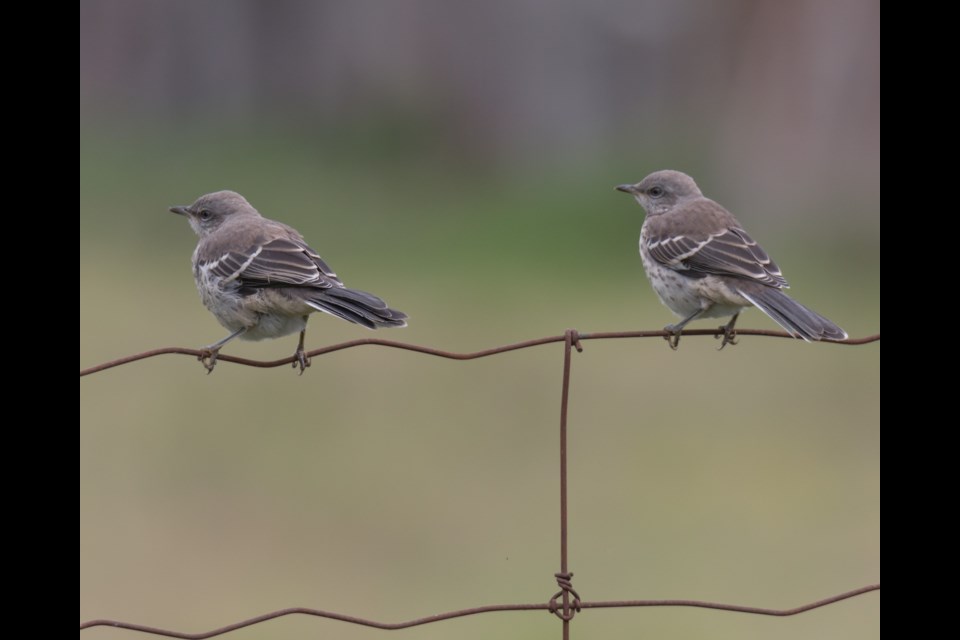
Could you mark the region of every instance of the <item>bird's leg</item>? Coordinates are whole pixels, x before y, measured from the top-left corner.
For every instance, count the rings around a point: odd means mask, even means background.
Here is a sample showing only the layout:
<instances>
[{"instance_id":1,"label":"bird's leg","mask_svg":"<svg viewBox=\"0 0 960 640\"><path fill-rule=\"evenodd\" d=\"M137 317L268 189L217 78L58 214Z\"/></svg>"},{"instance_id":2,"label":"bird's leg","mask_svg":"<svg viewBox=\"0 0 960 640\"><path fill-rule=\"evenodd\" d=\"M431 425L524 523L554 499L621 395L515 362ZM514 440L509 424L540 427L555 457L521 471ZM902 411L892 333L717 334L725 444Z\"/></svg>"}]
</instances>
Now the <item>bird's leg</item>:
<instances>
[{"instance_id":1,"label":"bird's leg","mask_svg":"<svg viewBox=\"0 0 960 640\"><path fill-rule=\"evenodd\" d=\"M727 344L735 345L737 344L735 327L739 314L739 312L732 316L731 320L727 324L720 327L719 332L715 337L719 339L722 332L722 342L718 350L722 350Z\"/></svg>"},{"instance_id":2,"label":"bird's leg","mask_svg":"<svg viewBox=\"0 0 960 640\"><path fill-rule=\"evenodd\" d=\"M198 359L207 369L208 374L212 372L216 364L219 352L224 345L245 332L247 328L243 327L221 340L208 346L202 347Z\"/></svg>"},{"instance_id":3,"label":"bird's leg","mask_svg":"<svg viewBox=\"0 0 960 640\"><path fill-rule=\"evenodd\" d=\"M306 327L300 332L298 346L293 357L295 361L291 364L295 369L299 364L300 370L300 375L302 375L305 369L311 365L310 360L306 357L304 349L305 337L305 333Z\"/></svg>"},{"instance_id":4,"label":"bird's leg","mask_svg":"<svg viewBox=\"0 0 960 640\"><path fill-rule=\"evenodd\" d=\"M699 309L677 323L668 325L664 327L664 331L669 332L670 335L664 337L672 349L677 350L682 330L687 324L695 319L710 308L709 306L704 308Z\"/></svg>"}]
</instances>

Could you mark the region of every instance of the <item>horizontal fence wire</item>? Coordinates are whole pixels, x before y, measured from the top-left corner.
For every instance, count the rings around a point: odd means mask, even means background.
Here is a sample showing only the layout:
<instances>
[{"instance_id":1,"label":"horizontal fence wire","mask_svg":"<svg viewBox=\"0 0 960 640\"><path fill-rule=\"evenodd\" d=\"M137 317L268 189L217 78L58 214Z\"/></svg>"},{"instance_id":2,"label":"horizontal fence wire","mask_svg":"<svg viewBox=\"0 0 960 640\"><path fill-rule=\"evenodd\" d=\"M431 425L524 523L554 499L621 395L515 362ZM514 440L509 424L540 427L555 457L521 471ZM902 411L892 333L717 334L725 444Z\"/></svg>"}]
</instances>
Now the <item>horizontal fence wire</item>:
<instances>
[{"instance_id":1,"label":"horizontal fence wire","mask_svg":"<svg viewBox=\"0 0 960 640\"><path fill-rule=\"evenodd\" d=\"M373 338L351 340L308 351L305 355L309 358L361 346L379 346L415 352L453 360L471 360L552 343L564 342L565 334L527 340L473 352L454 352L403 342ZM80 378L89 375L142 360L164 355L186 355L199 358L210 353L202 349L179 347L163 347L119 358L80 370ZM648 330L646 331L596 332L592 333L576 332L580 340L636 338L650 338L654 337L669 338L672 334L662 330ZM226 362L260 368L274 368L295 363L297 359L293 356L276 360L264 361L242 358L220 353L217 359L217 363ZM757 336L797 340L794 336L780 331L751 329L736 329L736 336ZM826 343L844 345L861 345L881 341L878 333L859 338L850 338L840 341L822 341ZM723 333L713 329L683 330L682 336L707 336L722 337Z\"/></svg>"},{"instance_id":2,"label":"horizontal fence wire","mask_svg":"<svg viewBox=\"0 0 960 640\"><path fill-rule=\"evenodd\" d=\"M360 346L378 346L406 350L443 358L458 360L471 360L552 343L563 342L564 352L560 415L560 571L554 575L559 590L545 603L492 605L457 610L397 623L390 623L311 608L287 608L274 611L204 632L188 633L115 620L97 619L81 623L80 630L98 627L110 627L168 637L196 640L213 637L290 615L305 615L330 619L351 624L387 630L397 630L457 618L493 612L522 611L547 611L561 620L563 640L569 640L571 623L576 614L585 609L644 607L694 607L750 614L782 617L791 616L879 590L880 584L871 584L789 609L775 609L692 600L645 600L583 601L572 585L573 573L568 569L567 450L567 417L573 350L582 351L583 340L662 337L666 339L671 335L665 331L639 331L584 333L571 329L560 335L533 339L474 352L458 353L414 344L378 339L362 339L338 343L310 351L306 355L312 357ZM81 370L81 377L148 358L170 354L187 355L202 358L209 353L201 349L170 347L141 352ZM219 361L264 368L276 367L298 362L294 356L272 361L259 361L221 355ZM862 345L880 341L880 333L868 336L840 341L825 341L833 344ZM795 339L785 332L743 329L736 334ZM722 330L684 330L683 335L723 337Z\"/></svg>"},{"instance_id":3,"label":"horizontal fence wire","mask_svg":"<svg viewBox=\"0 0 960 640\"><path fill-rule=\"evenodd\" d=\"M452 611L396 623L389 623L310 608L288 608L274 611L208 631L195 633L186 633L112 620L91 620L80 625L80 630L102 626L113 627L179 639L200 640L226 634L244 628L291 615L304 615L325 618L362 626L386 630L399 630L446 620L494 612L521 611L551 611L550 603L512 604L491 605ZM772 609L721 603L691 600L637 600L581 602L580 609L643 607L692 607L768 616L783 617L792 616L881 589L878 583L789 609Z\"/></svg>"}]
</instances>

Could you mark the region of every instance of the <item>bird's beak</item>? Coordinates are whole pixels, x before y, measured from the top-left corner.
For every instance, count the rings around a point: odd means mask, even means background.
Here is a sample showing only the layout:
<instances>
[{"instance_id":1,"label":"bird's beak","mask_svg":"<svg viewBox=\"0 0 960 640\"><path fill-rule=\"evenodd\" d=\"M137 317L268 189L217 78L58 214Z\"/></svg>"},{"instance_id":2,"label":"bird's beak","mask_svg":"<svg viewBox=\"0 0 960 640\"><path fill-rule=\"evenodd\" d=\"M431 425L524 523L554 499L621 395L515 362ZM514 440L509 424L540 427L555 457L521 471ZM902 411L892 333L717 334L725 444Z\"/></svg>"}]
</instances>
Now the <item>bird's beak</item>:
<instances>
[{"instance_id":1,"label":"bird's beak","mask_svg":"<svg viewBox=\"0 0 960 640\"><path fill-rule=\"evenodd\" d=\"M188 207L182 206L174 206L169 208L169 211L179 215L188 216Z\"/></svg>"},{"instance_id":2,"label":"bird's beak","mask_svg":"<svg viewBox=\"0 0 960 640\"><path fill-rule=\"evenodd\" d=\"M633 195L637 195L637 190L635 185L629 184L622 184L615 187L616 190L627 193Z\"/></svg>"}]
</instances>

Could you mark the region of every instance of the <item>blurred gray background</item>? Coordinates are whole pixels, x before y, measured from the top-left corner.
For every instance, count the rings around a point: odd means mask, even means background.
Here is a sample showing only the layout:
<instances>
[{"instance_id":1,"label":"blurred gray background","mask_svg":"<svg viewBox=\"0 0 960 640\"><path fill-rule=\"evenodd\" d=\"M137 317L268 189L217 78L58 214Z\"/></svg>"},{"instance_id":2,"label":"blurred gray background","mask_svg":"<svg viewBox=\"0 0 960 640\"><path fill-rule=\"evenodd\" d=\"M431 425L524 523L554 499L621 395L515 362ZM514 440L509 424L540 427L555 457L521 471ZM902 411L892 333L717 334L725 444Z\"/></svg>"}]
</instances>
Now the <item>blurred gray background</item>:
<instances>
[{"instance_id":1,"label":"blurred gray background","mask_svg":"<svg viewBox=\"0 0 960 640\"><path fill-rule=\"evenodd\" d=\"M491 1L467 4L431 0L330 2L233 0L86 0L80 4L80 366L159 346L209 344L225 334L196 297L188 262L195 240L185 222L165 209L223 187L240 191L266 215L295 225L350 286L373 291L412 316L409 328L375 335L463 351L561 332L659 328L673 320L644 279L636 247L643 210L612 187L666 167L689 172L707 195L729 207L781 265L798 298L858 335L879 331L879 3L860 0ZM481 604L546 601L558 566L557 429L561 349L546 347L460 364L403 352L364 347L316 359L304 375L221 364L211 376L189 358L171 356L128 365L80 381L80 618L108 617L197 632L280 607L307 605L391 622ZM718 354L711 338L686 338L676 353L659 340L591 342L575 357L571 398L571 566L584 599L687 598L785 608L879 580L879 348L818 345L746 337ZM586 611L573 622L576 638L617 634L725 638L876 637L878 597L872 595L791 619L768 619L683 609ZM559 624L546 614L505 612L390 633L410 638L557 637ZM387 632L291 617L234 634L238 638L323 636L373 639ZM307 337L309 348L373 334L327 317L313 317ZM293 353L293 337L264 343L232 343L227 353L270 360ZM773 328L761 313L750 311L740 326ZM96 629L84 637L120 637L121 631Z\"/></svg>"}]
</instances>

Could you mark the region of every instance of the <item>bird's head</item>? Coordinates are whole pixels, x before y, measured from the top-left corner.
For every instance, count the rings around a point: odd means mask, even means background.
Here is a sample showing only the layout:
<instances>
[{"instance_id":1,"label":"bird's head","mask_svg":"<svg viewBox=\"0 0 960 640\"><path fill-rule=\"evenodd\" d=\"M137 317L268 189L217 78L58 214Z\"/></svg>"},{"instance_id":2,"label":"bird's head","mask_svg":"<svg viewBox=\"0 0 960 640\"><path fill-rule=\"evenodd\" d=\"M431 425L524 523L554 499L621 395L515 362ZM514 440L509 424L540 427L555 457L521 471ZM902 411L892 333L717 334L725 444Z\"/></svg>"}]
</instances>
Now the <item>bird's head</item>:
<instances>
[{"instance_id":1,"label":"bird's head","mask_svg":"<svg viewBox=\"0 0 960 640\"><path fill-rule=\"evenodd\" d=\"M633 195L639 204L646 210L647 214L652 216L667 213L680 204L703 197L701 191L691 177L679 171L667 170L661 170L649 175L636 184L625 184L617 186L617 190Z\"/></svg>"},{"instance_id":2,"label":"bird's head","mask_svg":"<svg viewBox=\"0 0 960 640\"><path fill-rule=\"evenodd\" d=\"M242 195L233 191L225 190L211 193L202 196L189 206L175 206L168 208L171 212L185 216L198 236L203 237L211 233L221 226L224 222L233 217L245 215L260 215Z\"/></svg>"}]
</instances>

